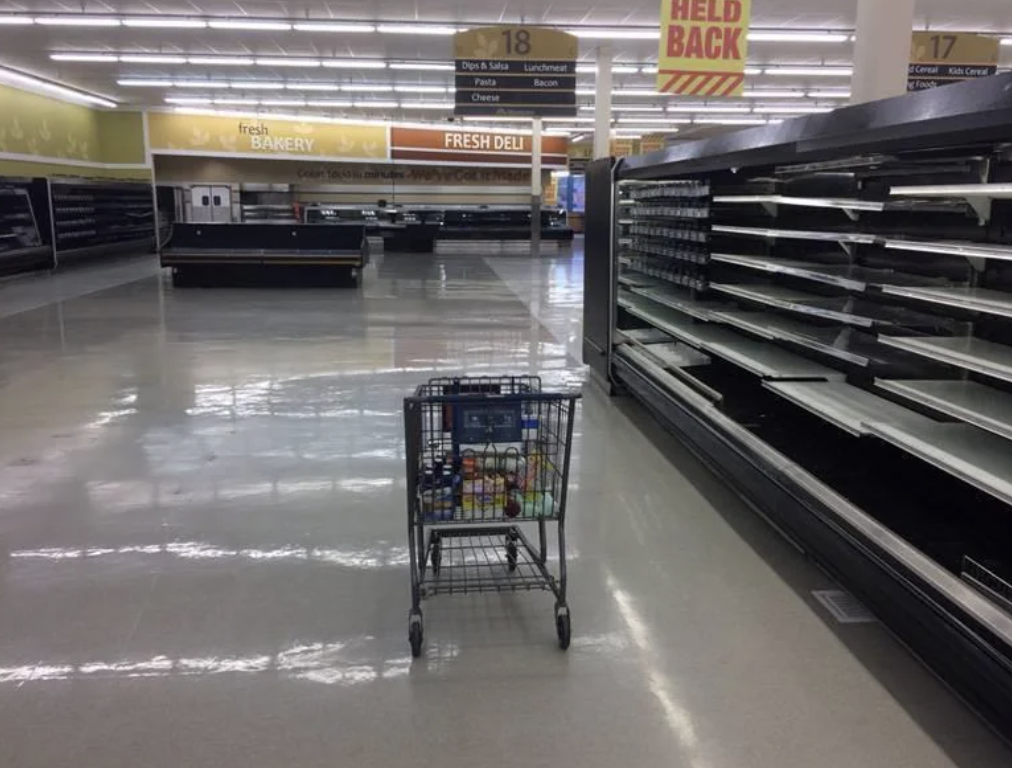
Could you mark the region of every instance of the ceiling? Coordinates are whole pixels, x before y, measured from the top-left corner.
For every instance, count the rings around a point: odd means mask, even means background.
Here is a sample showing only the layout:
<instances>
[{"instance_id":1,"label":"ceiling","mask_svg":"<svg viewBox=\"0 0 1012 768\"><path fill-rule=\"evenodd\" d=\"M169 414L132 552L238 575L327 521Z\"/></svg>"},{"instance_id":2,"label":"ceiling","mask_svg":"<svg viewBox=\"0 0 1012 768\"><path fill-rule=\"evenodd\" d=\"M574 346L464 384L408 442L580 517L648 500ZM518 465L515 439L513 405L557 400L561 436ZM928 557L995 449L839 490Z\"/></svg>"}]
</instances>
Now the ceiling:
<instances>
[{"instance_id":1,"label":"ceiling","mask_svg":"<svg viewBox=\"0 0 1012 768\"><path fill-rule=\"evenodd\" d=\"M127 107L239 109L323 114L338 117L424 121L447 120L451 115L453 72L432 67L451 63L451 36L421 33L439 25L468 26L485 23L538 23L597 33L581 38L580 59L592 63L598 44L612 42L618 71L614 78L616 126L631 133L676 126L685 137L713 128L709 121L768 120L837 106L850 83L847 76L830 76L834 67L850 67L854 45L847 34L832 42L757 41L750 44L750 64L758 71L749 78L749 98L708 105L655 96L649 67L656 59L657 39L614 39L607 29L641 33L657 29L659 0L550 1L346 0L339 2L227 2L223 0L96 2L48 2L0 0L0 17L85 14L92 18L143 18L155 26L0 25L0 64L107 97ZM753 31L788 30L852 33L857 0L753 0ZM917 0L917 27L1012 34L1011 0ZM183 19L191 22L260 21L302 25L314 22L364 22L368 31L285 29L170 28L167 23ZM588 122L592 115L594 75L590 70L579 77L581 117ZM405 30L375 31L383 22L425 23ZM809 67L811 73L775 74L777 66ZM54 61L54 57L102 56L103 61ZM591 127L570 120L556 128ZM139 56L172 57L164 60L130 59ZM1002 51L1012 66L1012 45Z\"/></svg>"}]
</instances>

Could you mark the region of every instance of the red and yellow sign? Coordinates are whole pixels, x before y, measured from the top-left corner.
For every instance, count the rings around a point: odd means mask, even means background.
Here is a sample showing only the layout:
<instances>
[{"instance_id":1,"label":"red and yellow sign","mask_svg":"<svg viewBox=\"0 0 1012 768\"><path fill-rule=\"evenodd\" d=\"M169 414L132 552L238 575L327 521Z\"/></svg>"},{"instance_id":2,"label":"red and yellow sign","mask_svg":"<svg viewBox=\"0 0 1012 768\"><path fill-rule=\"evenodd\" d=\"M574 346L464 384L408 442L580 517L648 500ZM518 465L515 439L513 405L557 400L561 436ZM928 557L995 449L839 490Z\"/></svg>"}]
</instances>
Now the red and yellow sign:
<instances>
[{"instance_id":1,"label":"red and yellow sign","mask_svg":"<svg viewBox=\"0 0 1012 768\"><path fill-rule=\"evenodd\" d=\"M748 51L748 31L751 14L751 0L661 0L661 27L657 87L658 92L705 97L741 96L745 83L745 68Z\"/></svg>"}]
</instances>

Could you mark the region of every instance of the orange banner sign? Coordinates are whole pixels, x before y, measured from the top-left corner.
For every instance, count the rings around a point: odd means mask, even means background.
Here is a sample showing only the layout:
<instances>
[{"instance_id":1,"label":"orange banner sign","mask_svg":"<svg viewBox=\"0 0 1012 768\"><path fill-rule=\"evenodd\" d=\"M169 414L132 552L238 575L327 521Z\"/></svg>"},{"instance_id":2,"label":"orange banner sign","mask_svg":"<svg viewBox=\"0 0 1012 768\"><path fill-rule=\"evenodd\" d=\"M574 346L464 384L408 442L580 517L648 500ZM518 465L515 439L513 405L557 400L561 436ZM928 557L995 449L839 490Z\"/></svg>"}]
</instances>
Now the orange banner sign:
<instances>
[{"instance_id":1,"label":"orange banner sign","mask_svg":"<svg viewBox=\"0 0 1012 768\"><path fill-rule=\"evenodd\" d=\"M748 30L751 14L751 0L661 0L661 31L658 67L657 88L658 92L705 97L740 96L744 90L746 61L748 50Z\"/></svg>"}]
</instances>

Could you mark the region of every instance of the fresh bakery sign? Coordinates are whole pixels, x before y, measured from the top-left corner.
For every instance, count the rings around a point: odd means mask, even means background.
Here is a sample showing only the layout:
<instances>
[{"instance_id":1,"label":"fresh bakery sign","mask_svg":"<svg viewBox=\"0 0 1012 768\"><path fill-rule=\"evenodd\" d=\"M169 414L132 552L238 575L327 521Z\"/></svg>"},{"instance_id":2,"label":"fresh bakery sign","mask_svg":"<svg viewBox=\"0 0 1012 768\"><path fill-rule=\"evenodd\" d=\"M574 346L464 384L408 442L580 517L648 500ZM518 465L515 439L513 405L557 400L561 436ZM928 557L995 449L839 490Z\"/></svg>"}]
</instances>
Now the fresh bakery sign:
<instances>
[{"instance_id":1,"label":"fresh bakery sign","mask_svg":"<svg viewBox=\"0 0 1012 768\"><path fill-rule=\"evenodd\" d=\"M237 132L242 136L248 137L250 148L257 151L272 152L281 152L289 154L311 154L316 143L316 139L310 136L272 136L270 127L262 121L246 122L239 120L237 128Z\"/></svg>"}]
</instances>

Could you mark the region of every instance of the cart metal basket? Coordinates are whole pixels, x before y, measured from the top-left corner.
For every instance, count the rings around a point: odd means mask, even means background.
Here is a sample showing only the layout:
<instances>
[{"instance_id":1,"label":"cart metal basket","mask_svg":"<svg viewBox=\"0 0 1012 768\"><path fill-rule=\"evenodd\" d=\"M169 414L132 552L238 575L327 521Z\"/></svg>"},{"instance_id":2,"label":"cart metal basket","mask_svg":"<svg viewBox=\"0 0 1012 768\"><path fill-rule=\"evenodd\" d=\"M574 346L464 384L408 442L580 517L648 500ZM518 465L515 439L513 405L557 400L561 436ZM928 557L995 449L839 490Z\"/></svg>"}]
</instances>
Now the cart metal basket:
<instances>
[{"instance_id":1,"label":"cart metal basket","mask_svg":"<svg viewBox=\"0 0 1012 768\"><path fill-rule=\"evenodd\" d=\"M441 594L543 590L555 595L555 620L559 646L565 650L570 644L571 625L567 598L565 526L569 462L577 394L544 393L538 376L434 378L405 400L407 499L412 598L409 620L409 638L413 656L420 657L423 643L422 600ZM557 525L558 562L549 563L547 526ZM538 533L530 539L522 526Z\"/></svg>"}]
</instances>

